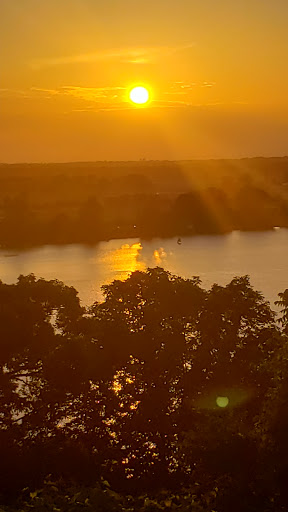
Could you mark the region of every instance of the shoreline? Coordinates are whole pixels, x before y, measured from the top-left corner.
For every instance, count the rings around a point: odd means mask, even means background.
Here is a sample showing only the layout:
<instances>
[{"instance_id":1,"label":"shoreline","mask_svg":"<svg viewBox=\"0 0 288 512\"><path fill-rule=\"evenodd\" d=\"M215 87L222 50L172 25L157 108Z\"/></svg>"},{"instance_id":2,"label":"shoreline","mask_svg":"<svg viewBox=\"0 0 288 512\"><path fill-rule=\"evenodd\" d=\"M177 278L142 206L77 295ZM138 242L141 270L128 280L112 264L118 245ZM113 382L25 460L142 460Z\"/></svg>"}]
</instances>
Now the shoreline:
<instances>
[{"instance_id":1,"label":"shoreline","mask_svg":"<svg viewBox=\"0 0 288 512\"><path fill-rule=\"evenodd\" d=\"M140 241L151 241L154 239L161 239L165 240L174 238L179 239L191 238L205 236L223 236L235 233L270 233L270 232L288 229L288 226L276 226L266 229L257 228L255 229L233 229L228 231L193 233L156 234L149 236L142 236L136 233L126 234L122 234L118 236L105 237L89 241L85 241L80 239L66 240L62 242L50 241L27 244L0 244L0 251L4 250L11 251L22 251L39 248L47 246L52 246L61 247L71 245L81 245L89 247L94 246L102 242L110 242L114 240L122 240L137 239ZM16 255L12 254L11 255L7 255L8 258Z\"/></svg>"}]
</instances>

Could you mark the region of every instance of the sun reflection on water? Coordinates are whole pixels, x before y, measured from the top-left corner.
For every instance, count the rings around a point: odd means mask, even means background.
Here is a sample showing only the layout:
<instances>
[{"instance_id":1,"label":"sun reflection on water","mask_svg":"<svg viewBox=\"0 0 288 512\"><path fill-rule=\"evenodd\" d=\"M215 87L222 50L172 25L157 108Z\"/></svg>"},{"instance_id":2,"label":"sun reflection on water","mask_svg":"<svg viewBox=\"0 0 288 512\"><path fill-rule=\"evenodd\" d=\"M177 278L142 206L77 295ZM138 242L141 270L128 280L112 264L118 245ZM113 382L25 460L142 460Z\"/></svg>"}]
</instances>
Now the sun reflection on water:
<instances>
[{"instance_id":1,"label":"sun reflection on water","mask_svg":"<svg viewBox=\"0 0 288 512\"><path fill-rule=\"evenodd\" d=\"M161 246L159 249L155 249L153 253L153 255L154 259L157 264L161 264L166 259L167 255L167 254L163 248Z\"/></svg>"},{"instance_id":2,"label":"sun reflection on water","mask_svg":"<svg viewBox=\"0 0 288 512\"><path fill-rule=\"evenodd\" d=\"M103 263L109 266L111 270L115 275L115 279L125 280L131 273L137 270L142 271L146 269L145 261L141 261L141 252L144 248L140 242L135 243L129 244L128 243L121 245L121 247L108 252L103 259Z\"/></svg>"}]
</instances>

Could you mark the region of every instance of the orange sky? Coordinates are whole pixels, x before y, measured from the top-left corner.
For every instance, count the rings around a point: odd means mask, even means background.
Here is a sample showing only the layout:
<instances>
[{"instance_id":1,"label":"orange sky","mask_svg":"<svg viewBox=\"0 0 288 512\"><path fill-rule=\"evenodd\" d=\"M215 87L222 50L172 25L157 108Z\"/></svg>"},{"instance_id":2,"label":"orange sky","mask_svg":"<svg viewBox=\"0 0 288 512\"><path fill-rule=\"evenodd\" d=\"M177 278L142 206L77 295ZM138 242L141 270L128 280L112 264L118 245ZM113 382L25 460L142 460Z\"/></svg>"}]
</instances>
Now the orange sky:
<instances>
[{"instance_id":1,"label":"orange sky","mask_svg":"<svg viewBox=\"0 0 288 512\"><path fill-rule=\"evenodd\" d=\"M1 54L0 125L0 162L35 161L177 159L283 155L288 153L288 39L287 34L288 0L147 0L143 3L132 0L1 0L0 11ZM127 90L134 84L145 84L151 89L152 100L148 107L138 108L127 102Z\"/></svg>"}]
</instances>

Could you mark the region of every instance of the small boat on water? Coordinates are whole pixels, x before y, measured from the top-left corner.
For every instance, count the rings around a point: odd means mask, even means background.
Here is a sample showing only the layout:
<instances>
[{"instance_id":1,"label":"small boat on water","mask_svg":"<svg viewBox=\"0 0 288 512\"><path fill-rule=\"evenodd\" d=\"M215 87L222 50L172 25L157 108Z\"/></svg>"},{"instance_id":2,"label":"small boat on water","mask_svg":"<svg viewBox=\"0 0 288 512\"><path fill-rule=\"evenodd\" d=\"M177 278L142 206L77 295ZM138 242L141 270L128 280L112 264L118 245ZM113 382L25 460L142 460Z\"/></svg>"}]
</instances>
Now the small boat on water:
<instances>
[{"instance_id":1,"label":"small boat on water","mask_svg":"<svg viewBox=\"0 0 288 512\"><path fill-rule=\"evenodd\" d=\"M179 237L177 241L177 244L180 245L182 244L182 241L180 237Z\"/></svg>"}]
</instances>

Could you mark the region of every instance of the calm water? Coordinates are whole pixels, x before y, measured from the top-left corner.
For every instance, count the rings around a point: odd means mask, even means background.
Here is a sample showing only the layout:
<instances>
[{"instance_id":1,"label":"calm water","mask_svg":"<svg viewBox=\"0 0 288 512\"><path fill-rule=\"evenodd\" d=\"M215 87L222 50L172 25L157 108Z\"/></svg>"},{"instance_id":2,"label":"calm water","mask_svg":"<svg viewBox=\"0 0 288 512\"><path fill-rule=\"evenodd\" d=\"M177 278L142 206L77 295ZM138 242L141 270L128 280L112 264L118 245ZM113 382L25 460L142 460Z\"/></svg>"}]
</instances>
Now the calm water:
<instances>
[{"instance_id":1,"label":"calm water","mask_svg":"<svg viewBox=\"0 0 288 512\"><path fill-rule=\"evenodd\" d=\"M101 300L101 285L117 279L125 279L133 270L142 270L148 267L161 266L175 274L185 277L200 276L203 286L209 287L216 282L225 286L234 276L249 274L254 287L262 292L267 299L273 302L277 299L277 293L288 287L288 229L278 229L270 232L248 233L233 232L227 235L188 237L182 239L182 244L178 246L176 238L166 239L154 239L150 241L141 241L137 239L113 240L88 247L83 245L45 246L17 252L6 250L0 250L0 279L7 283L14 283L19 275L33 273L38 277L62 280L65 284L76 287L83 304L90 304L96 300Z\"/></svg>"}]
</instances>

